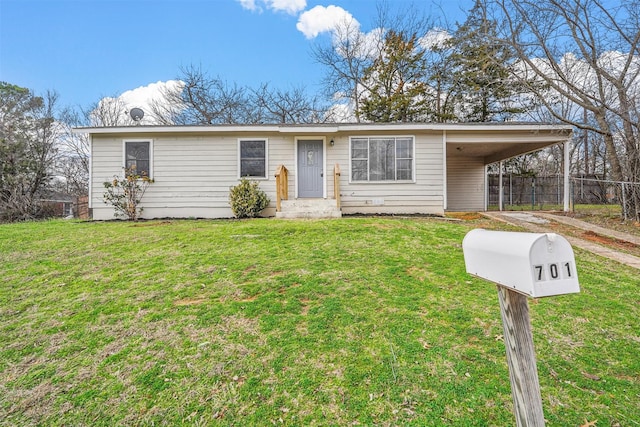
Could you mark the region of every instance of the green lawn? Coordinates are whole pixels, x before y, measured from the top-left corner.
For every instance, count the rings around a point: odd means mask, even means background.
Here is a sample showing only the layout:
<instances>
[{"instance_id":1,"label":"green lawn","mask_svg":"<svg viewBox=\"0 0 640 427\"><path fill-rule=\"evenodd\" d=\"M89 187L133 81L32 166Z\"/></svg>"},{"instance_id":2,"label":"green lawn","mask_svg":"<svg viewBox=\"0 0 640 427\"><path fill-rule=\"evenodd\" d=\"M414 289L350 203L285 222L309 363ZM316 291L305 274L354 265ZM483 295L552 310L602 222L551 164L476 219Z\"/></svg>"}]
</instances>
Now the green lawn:
<instances>
[{"instance_id":1,"label":"green lawn","mask_svg":"<svg viewBox=\"0 0 640 427\"><path fill-rule=\"evenodd\" d=\"M318 425L514 426L511 397L496 287L465 274L461 242L467 230L480 226L502 227L484 220L453 222L435 219L349 218L329 221L286 221L263 219L247 221L160 221L135 223L47 222L0 225L0 426L221 425ZM582 293L530 301L545 416L549 426L575 426L597 421L596 426L640 426L640 276L637 271L577 250Z\"/></svg>"}]
</instances>

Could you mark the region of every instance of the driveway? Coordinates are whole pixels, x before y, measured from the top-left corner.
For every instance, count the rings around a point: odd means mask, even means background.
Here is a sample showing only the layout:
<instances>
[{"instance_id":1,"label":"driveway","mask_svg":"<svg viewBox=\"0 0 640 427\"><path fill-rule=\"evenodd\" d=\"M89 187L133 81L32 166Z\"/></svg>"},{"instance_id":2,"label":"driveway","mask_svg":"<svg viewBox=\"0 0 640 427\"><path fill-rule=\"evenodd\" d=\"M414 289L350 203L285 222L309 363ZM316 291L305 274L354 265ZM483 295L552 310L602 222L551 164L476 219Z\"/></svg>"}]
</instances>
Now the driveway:
<instances>
[{"instance_id":1,"label":"driveway","mask_svg":"<svg viewBox=\"0 0 640 427\"><path fill-rule=\"evenodd\" d=\"M589 232L596 236L603 236L604 238L597 239L598 243L593 241L561 233L571 244L571 245L640 270L640 257L629 254L616 249L615 245L606 243L615 240L640 247L640 237L605 228L570 217L541 212L504 212L483 212L484 216L522 228L528 231L540 233L557 232L551 226L556 222L572 228Z\"/></svg>"}]
</instances>

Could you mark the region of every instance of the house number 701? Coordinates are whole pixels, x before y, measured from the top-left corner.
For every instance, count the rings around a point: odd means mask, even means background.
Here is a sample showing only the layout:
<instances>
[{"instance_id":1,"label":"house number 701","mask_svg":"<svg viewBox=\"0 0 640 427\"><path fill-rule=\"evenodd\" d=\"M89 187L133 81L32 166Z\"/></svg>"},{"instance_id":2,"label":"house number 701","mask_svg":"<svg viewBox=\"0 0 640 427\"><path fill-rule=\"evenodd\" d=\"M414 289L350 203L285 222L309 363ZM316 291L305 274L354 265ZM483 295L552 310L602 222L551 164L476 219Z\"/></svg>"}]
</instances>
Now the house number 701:
<instances>
[{"instance_id":1,"label":"house number 701","mask_svg":"<svg viewBox=\"0 0 640 427\"><path fill-rule=\"evenodd\" d=\"M533 268L534 268L535 280L538 281L555 280L563 278L569 278L573 277L572 267L570 262L565 262L561 263L551 263L546 265L534 265ZM549 279L546 278L548 274Z\"/></svg>"}]
</instances>

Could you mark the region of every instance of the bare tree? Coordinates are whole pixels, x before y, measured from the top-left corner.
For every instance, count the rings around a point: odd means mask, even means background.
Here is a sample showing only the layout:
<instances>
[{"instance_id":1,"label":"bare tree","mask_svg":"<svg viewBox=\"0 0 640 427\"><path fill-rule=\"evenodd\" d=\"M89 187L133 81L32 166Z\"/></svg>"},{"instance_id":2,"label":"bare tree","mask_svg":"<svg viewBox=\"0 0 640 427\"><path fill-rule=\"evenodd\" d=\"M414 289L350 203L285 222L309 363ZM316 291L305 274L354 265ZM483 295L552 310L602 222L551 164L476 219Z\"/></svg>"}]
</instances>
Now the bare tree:
<instances>
[{"instance_id":1,"label":"bare tree","mask_svg":"<svg viewBox=\"0 0 640 427\"><path fill-rule=\"evenodd\" d=\"M59 114L59 130L57 139L59 154L56 170L63 179L63 192L77 197L89 194L88 193L90 154L89 138L87 134L79 134L72 132L72 128L90 124L88 114L71 108L66 108Z\"/></svg>"},{"instance_id":2,"label":"bare tree","mask_svg":"<svg viewBox=\"0 0 640 427\"><path fill-rule=\"evenodd\" d=\"M523 65L520 76L534 76L545 85L530 85L531 89L555 119L598 134L604 139L611 176L614 180L640 182L639 110L640 98L640 0L627 0L616 5L600 0L484 0L484 5L497 14L495 19L503 24L500 40L514 50ZM624 195L625 204L623 208L627 216L640 220L640 186L635 186L636 190ZM568 99L579 111L586 110L594 120L587 122L579 119L580 115L563 113L556 106L561 99Z\"/></svg>"},{"instance_id":3,"label":"bare tree","mask_svg":"<svg viewBox=\"0 0 640 427\"><path fill-rule=\"evenodd\" d=\"M156 99L151 100L149 104L151 110L150 113L154 119L155 122L160 125L168 125L183 124L186 119L182 114L187 107L183 99L182 94L184 87L183 82L180 82L181 84L169 87L170 86L165 86L160 89L160 96Z\"/></svg>"},{"instance_id":4,"label":"bare tree","mask_svg":"<svg viewBox=\"0 0 640 427\"><path fill-rule=\"evenodd\" d=\"M164 101L152 103L152 113L158 122L169 124L218 124L255 123L257 119L249 98L249 90L234 83L229 83L218 77L212 77L199 67L189 66L181 69L178 79L184 84L164 91Z\"/></svg>"},{"instance_id":5,"label":"bare tree","mask_svg":"<svg viewBox=\"0 0 640 427\"><path fill-rule=\"evenodd\" d=\"M229 83L218 77L211 77L199 67L191 66L182 69L179 78L180 84L164 88L160 98L151 102L151 113L156 123L169 125L218 124L228 124L241 123L245 124L268 123L316 123L326 120L326 110L316 96L310 96L303 87L294 87L287 89L272 88L268 83L263 83L256 90Z\"/></svg>"},{"instance_id":6,"label":"bare tree","mask_svg":"<svg viewBox=\"0 0 640 427\"><path fill-rule=\"evenodd\" d=\"M81 112L85 116L88 125L98 127L129 126L135 123L128 113L128 108L122 99L117 96L111 97L104 97L90 105L87 109Z\"/></svg>"},{"instance_id":7,"label":"bare tree","mask_svg":"<svg viewBox=\"0 0 640 427\"><path fill-rule=\"evenodd\" d=\"M409 3L402 7L398 8L392 13L392 8L389 1L380 0L376 2L376 15L373 26L379 30L379 35L375 39L377 49L377 53L383 49L385 43L384 36L386 32L392 30L396 33L403 33L409 35L415 34L419 37L422 37L433 31L435 27L432 19L413 3ZM399 6L395 2L393 6Z\"/></svg>"},{"instance_id":8,"label":"bare tree","mask_svg":"<svg viewBox=\"0 0 640 427\"><path fill-rule=\"evenodd\" d=\"M56 146L58 154L54 169L57 176L56 191L77 197L88 194L90 156L89 135L73 133L72 128L86 126L99 127L130 126L135 124L134 120L130 117L128 108L119 96L104 97L85 108L74 108L68 107L61 110L57 116L55 123L56 135Z\"/></svg>"},{"instance_id":9,"label":"bare tree","mask_svg":"<svg viewBox=\"0 0 640 427\"><path fill-rule=\"evenodd\" d=\"M316 123L325 121L326 117L325 113L326 109L320 106L317 97L313 97L308 95L303 87L293 87L287 90L278 89L271 88L268 83L264 83L257 89L252 91L252 103L255 107L255 114L257 121L265 123Z\"/></svg>"},{"instance_id":10,"label":"bare tree","mask_svg":"<svg viewBox=\"0 0 640 427\"><path fill-rule=\"evenodd\" d=\"M48 91L44 97L35 96L30 90L0 81L0 220L16 221L44 216L41 201L53 177L53 168L57 154L56 140L57 130L54 115L58 94Z\"/></svg>"}]
</instances>

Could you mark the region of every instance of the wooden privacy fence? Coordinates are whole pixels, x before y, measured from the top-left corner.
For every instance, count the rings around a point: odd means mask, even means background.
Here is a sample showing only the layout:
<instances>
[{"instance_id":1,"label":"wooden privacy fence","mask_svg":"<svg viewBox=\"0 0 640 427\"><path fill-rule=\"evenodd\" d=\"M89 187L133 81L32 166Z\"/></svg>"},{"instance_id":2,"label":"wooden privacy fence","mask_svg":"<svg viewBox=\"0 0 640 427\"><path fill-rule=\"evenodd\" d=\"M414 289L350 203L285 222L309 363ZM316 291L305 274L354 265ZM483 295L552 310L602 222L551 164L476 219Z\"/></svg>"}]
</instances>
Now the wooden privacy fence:
<instances>
[{"instance_id":1,"label":"wooden privacy fence","mask_svg":"<svg viewBox=\"0 0 640 427\"><path fill-rule=\"evenodd\" d=\"M81 196L76 199L76 205L74 211L75 212L77 217L81 219L89 219L88 196Z\"/></svg>"}]
</instances>

